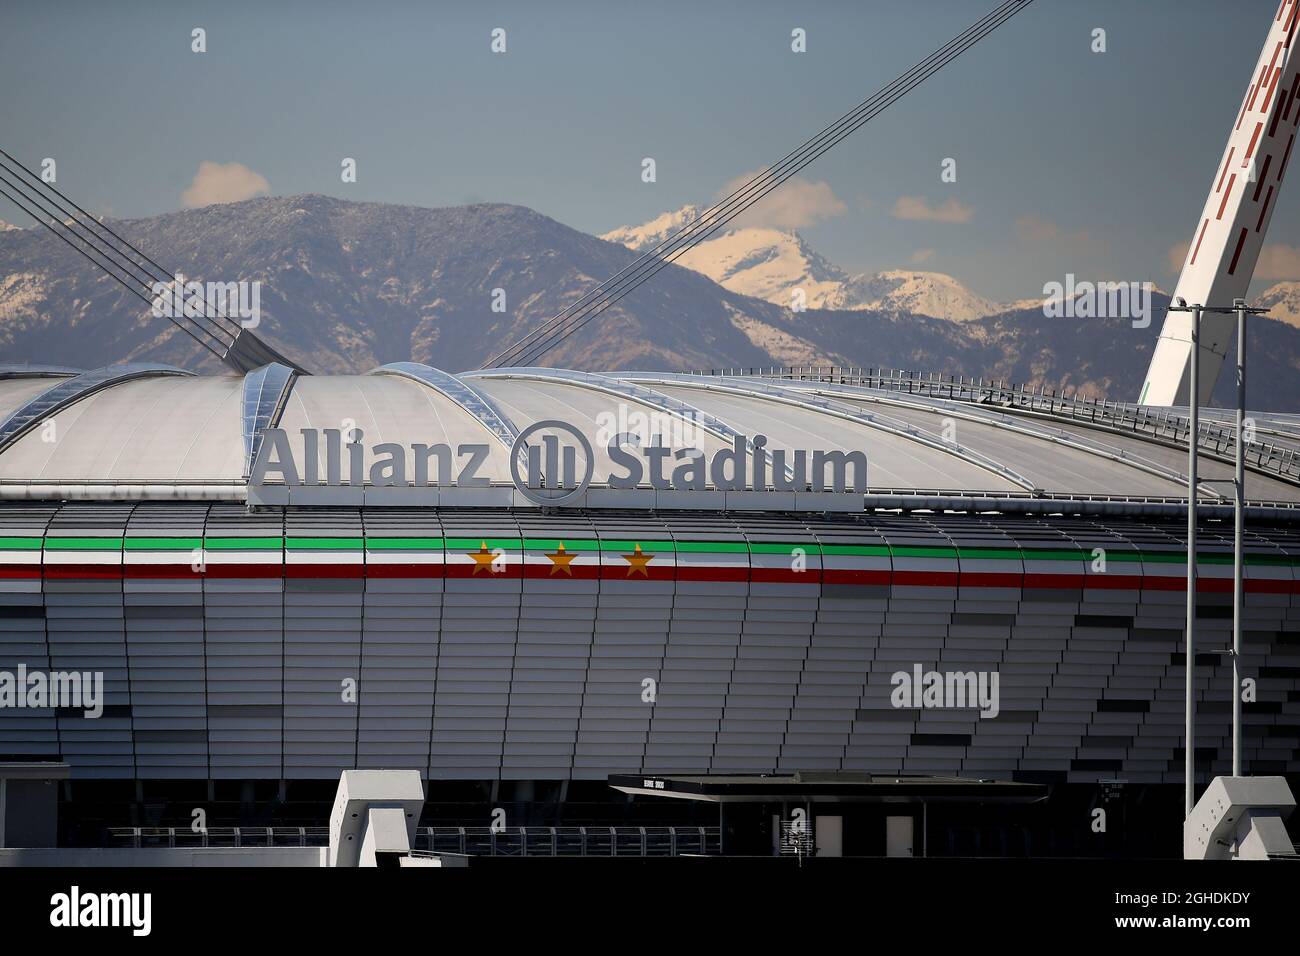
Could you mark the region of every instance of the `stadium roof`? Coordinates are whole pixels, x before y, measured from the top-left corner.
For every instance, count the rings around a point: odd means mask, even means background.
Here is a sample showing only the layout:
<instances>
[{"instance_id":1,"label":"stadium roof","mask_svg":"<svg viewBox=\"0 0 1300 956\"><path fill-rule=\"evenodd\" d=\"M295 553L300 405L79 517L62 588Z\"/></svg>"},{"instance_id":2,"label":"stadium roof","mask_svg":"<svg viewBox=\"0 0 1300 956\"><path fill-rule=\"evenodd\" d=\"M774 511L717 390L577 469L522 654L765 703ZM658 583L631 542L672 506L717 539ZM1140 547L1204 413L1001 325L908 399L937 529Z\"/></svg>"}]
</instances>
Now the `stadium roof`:
<instances>
[{"instance_id":1,"label":"stadium roof","mask_svg":"<svg viewBox=\"0 0 1300 956\"><path fill-rule=\"evenodd\" d=\"M614 463L605 449L611 436L622 431L672 437L678 429L708 456L763 434L769 448L864 452L869 463L867 495L852 506L1026 510L1028 502L1060 502L1060 509L1152 511L1186 500L1186 417L1181 412L1060 398L1041 391L900 376L884 377L827 370L758 374L589 373L543 368L509 369L453 374L413 363L397 363L363 375L307 376L276 364L239 375L198 376L167 366L136 364L83 372L42 367L0 366L0 498L56 498L244 500L251 468L268 427L296 437L304 429L362 429L365 443L487 445L481 473L489 482L476 498L426 500L441 504L528 505L511 479L512 445L529 426L546 421L563 421L588 437L595 451L591 484L581 505L676 506L644 487L642 497L605 488ZM1300 423L1296 416L1253 413L1246 498L1267 510L1300 508ZM1203 424L1200 498L1207 505L1229 505L1234 436L1231 421L1210 412ZM694 506L776 510L819 509L822 499L773 491L723 495L710 484ZM333 488L329 504L385 503L375 487ZM286 489L284 499L258 499L265 503L312 504L305 491Z\"/></svg>"}]
</instances>

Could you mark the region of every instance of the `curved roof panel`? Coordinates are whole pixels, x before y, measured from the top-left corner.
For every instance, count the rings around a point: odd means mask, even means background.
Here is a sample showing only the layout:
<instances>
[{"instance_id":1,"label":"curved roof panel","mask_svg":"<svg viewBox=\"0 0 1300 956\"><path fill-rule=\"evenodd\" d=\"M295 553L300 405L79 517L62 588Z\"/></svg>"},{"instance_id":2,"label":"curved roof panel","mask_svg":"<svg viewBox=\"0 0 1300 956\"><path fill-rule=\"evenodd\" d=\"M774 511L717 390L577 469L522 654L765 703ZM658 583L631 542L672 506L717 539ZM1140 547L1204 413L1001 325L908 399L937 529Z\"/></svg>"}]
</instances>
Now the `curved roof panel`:
<instances>
[{"instance_id":1,"label":"curved roof panel","mask_svg":"<svg viewBox=\"0 0 1300 956\"><path fill-rule=\"evenodd\" d=\"M239 481L243 472L240 414L242 378L231 376L170 376L133 379L96 392L52 414L55 440L47 442L43 427L27 431L0 454L0 479L40 482L100 482Z\"/></svg>"},{"instance_id":2,"label":"curved roof panel","mask_svg":"<svg viewBox=\"0 0 1300 956\"><path fill-rule=\"evenodd\" d=\"M1176 504L1185 494L1185 452L1176 446L1177 427L1147 432L983 401L847 384L767 378L639 373L608 375L541 369L499 370L458 376L406 363L367 375L278 377L188 376L161 367L129 366L66 377L0 376L0 421L20 422L10 446L0 448L0 494L38 498L75 496L94 484L98 497L146 497L206 485L209 498L241 498L252 436L270 424L285 429L298 453L300 429L361 429L363 445L484 445L489 451L478 473L510 496L510 441L535 422L563 421L586 435L596 454L592 488L602 490L615 466L604 449L614 433L661 434L670 448L697 447L712 456L742 437L768 436L768 449L865 453L868 461L868 505L893 508L884 499L911 496L912 507L998 510L1009 499L1086 501L1102 510ZM1259 466L1247 474L1247 498L1275 509L1300 504L1300 480ZM1202 460L1202 502L1228 504L1231 464L1211 448ZM745 503L728 497L724 507L782 510L790 500L758 496ZM609 497L597 503L610 507L679 507L659 499ZM1258 417L1279 434L1298 428L1287 416ZM475 500L453 496L430 498L446 505ZM55 420L53 440L42 423ZM322 441L320 474L326 473Z\"/></svg>"},{"instance_id":3,"label":"curved roof panel","mask_svg":"<svg viewBox=\"0 0 1300 956\"><path fill-rule=\"evenodd\" d=\"M456 401L416 380L404 376L387 374L352 376L299 376L295 381L278 425L294 437L300 429L361 429L362 444L395 443L404 446L446 444L454 449L463 444L487 444L489 451L482 473L501 477L503 483L510 482L509 451L494 432ZM325 468L325 447L323 441L319 447L321 474Z\"/></svg>"}]
</instances>

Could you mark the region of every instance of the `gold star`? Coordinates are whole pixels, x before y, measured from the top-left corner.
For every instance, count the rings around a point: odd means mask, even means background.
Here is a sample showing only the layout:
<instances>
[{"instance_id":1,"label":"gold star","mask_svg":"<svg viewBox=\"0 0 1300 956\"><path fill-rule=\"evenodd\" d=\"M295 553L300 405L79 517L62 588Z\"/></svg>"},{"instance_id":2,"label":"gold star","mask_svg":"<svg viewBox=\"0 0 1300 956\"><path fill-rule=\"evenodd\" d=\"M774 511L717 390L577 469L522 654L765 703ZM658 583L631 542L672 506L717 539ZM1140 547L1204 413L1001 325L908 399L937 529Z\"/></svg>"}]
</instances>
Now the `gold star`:
<instances>
[{"instance_id":1,"label":"gold star","mask_svg":"<svg viewBox=\"0 0 1300 956\"><path fill-rule=\"evenodd\" d=\"M547 553L546 556L553 562L549 574L554 575L558 571L562 571L567 575L572 576L570 564L577 555L567 553L563 542L561 540L555 553Z\"/></svg>"},{"instance_id":2,"label":"gold star","mask_svg":"<svg viewBox=\"0 0 1300 956\"><path fill-rule=\"evenodd\" d=\"M635 545L633 554L625 554L621 556L630 563L627 572L629 578L634 573L638 573L644 577L648 577L647 563L654 558L655 554L644 554L638 541Z\"/></svg>"},{"instance_id":3,"label":"gold star","mask_svg":"<svg viewBox=\"0 0 1300 956\"><path fill-rule=\"evenodd\" d=\"M482 540L479 552L469 552L468 555L474 559L475 565L472 573L476 575L482 571L492 572L492 564L497 555L487 549L486 540Z\"/></svg>"}]
</instances>

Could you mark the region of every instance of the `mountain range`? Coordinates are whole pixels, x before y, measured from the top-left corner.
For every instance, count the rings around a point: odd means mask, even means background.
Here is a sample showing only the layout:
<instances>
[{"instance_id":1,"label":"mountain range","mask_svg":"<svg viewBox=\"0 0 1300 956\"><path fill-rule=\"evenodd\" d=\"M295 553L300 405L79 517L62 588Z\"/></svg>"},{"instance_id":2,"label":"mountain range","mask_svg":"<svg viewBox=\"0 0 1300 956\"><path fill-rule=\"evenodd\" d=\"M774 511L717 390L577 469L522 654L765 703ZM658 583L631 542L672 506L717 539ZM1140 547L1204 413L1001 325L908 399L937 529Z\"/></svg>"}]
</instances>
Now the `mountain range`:
<instances>
[{"instance_id":1,"label":"mountain range","mask_svg":"<svg viewBox=\"0 0 1300 956\"><path fill-rule=\"evenodd\" d=\"M652 223L597 238L518 205L486 204L432 209L308 196L257 198L110 224L153 258L192 279L260 281L262 315L258 335L315 372L360 372L391 361L418 361L455 371L474 367L629 264L653 237ZM670 370L812 364L890 367L997 378L1127 400L1138 391L1167 300L1157 295L1155 317L1147 330L1120 319L1047 319L1039 302L991 304L943 274L905 271L850 276L811 250L798 234L741 229L704 243L688 265L671 264L545 356L544 364L589 369L649 368ZM57 363L89 368L126 360L149 360L212 370L217 362L180 332L44 228L0 228L0 362ZM1256 321L1251 334L1252 390L1276 409L1300 409L1300 328L1270 318ZM1300 284L1268 290L1292 322L1300 309ZM790 310L790 281L806 282L807 311ZM660 231L681 227L665 220Z\"/></svg>"}]
</instances>

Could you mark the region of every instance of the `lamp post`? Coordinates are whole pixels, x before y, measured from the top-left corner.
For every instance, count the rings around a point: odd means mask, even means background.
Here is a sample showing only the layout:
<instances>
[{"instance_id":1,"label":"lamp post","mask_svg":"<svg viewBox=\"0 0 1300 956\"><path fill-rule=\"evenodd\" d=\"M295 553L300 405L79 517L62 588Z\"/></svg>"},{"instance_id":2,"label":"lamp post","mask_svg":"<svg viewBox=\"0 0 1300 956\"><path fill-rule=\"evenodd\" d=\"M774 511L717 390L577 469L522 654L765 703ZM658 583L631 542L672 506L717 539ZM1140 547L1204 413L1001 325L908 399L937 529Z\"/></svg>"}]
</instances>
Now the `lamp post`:
<instances>
[{"instance_id":1,"label":"lamp post","mask_svg":"<svg viewBox=\"0 0 1300 956\"><path fill-rule=\"evenodd\" d=\"M1245 323L1247 314L1265 314L1267 310L1246 307L1244 299L1238 298L1230 308L1187 304L1180 298L1168 310L1192 312L1191 342L1192 346L1189 403L1187 582L1185 649L1185 817L1190 816L1194 803L1194 726L1195 710L1194 687L1197 561L1197 477L1199 422L1199 346L1201 316L1207 312L1237 315L1237 396L1235 420L1234 531L1233 634L1232 776L1241 777L1241 723L1240 664L1243 611L1245 467Z\"/></svg>"}]
</instances>

